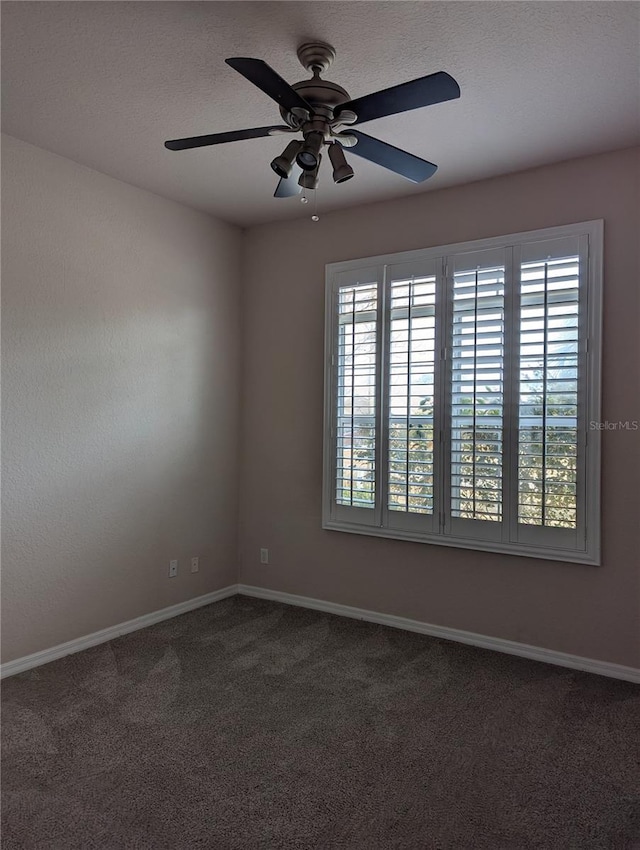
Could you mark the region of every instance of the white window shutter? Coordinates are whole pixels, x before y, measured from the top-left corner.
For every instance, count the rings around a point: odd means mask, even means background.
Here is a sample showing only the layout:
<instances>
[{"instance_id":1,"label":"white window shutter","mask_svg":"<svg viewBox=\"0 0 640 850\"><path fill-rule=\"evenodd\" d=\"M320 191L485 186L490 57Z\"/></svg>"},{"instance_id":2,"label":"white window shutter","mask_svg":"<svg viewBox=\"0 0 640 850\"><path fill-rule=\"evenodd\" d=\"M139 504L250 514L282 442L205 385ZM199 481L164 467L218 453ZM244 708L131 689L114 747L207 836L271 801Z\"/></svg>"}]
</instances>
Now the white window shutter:
<instances>
[{"instance_id":1,"label":"white window shutter","mask_svg":"<svg viewBox=\"0 0 640 850\"><path fill-rule=\"evenodd\" d=\"M511 533L513 541L571 549L585 548L585 544L587 399L586 366L588 241L584 235L522 244L516 248L518 364L516 370L518 383L517 462L513 473L518 483L514 500Z\"/></svg>"},{"instance_id":2,"label":"white window shutter","mask_svg":"<svg viewBox=\"0 0 640 850\"><path fill-rule=\"evenodd\" d=\"M447 288L449 297L447 345L448 356L446 369L448 394L446 409L448 460L445 479L446 507L446 532L456 536L501 540L505 509L503 494L505 470L504 456L505 342L505 295L506 249L466 253L449 258Z\"/></svg>"},{"instance_id":3,"label":"white window shutter","mask_svg":"<svg viewBox=\"0 0 640 850\"><path fill-rule=\"evenodd\" d=\"M439 368L441 343L437 326L440 322L438 314L442 262L432 260L418 263L390 264L385 271L386 298L385 323L386 328L384 430L386 454L384 470L385 500L383 507L383 521L390 528L439 533L440 501L439 483L440 443L440 425L438 419Z\"/></svg>"},{"instance_id":4,"label":"white window shutter","mask_svg":"<svg viewBox=\"0 0 640 850\"><path fill-rule=\"evenodd\" d=\"M591 426L600 419L602 271L603 222L590 222L327 266L323 528L590 564L599 564L600 432Z\"/></svg>"},{"instance_id":5,"label":"white window shutter","mask_svg":"<svg viewBox=\"0 0 640 850\"><path fill-rule=\"evenodd\" d=\"M332 484L330 496L330 514L332 519L366 525L378 525L380 516L380 414L379 410L382 294L381 290L382 274L378 266L355 271L336 272L331 281L331 311L333 319L330 330L330 402L329 425L331 437L328 462Z\"/></svg>"}]
</instances>

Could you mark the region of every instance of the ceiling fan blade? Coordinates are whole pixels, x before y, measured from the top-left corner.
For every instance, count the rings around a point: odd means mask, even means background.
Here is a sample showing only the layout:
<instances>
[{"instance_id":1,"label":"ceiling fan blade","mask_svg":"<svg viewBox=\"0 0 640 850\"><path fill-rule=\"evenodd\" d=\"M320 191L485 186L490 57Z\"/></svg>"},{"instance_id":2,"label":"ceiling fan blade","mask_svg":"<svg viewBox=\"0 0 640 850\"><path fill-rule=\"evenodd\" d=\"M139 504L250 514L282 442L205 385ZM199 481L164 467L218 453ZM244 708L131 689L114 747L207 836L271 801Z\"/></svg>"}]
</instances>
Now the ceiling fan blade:
<instances>
[{"instance_id":1,"label":"ceiling fan blade","mask_svg":"<svg viewBox=\"0 0 640 850\"><path fill-rule=\"evenodd\" d=\"M257 59L241 58L230 58L225 60L227 64L242 75L288 111L298 108L313 112L311 107L295 90L266 63L262 60Z\"/></svg>"},{"instance_id":2,"label":"ceiling fan blade","mask_svg":"<svg viewBox=\"0 0 640 850\"><path fill-rule=\"evenodd\" d=\"M349 134L357 138L357 143L354 147L350 148L350 152L401 175L414 182L419 183L424 181L431 177L437 170L436 165L394 146L355 130L349 129Z\"/></svg>"},{"instance_id":3,"label":"ceiling fan blade","mask_svg":"<svg viewBox=\"0 0 640 850\"><path fill-rule=\"evenodd\" d=\"M338 117L343 110L353 111L358 117L355 125L378 118L396 114L458 98L460 94L460 88L455 79L445 72L439 72L340 104L334 112Z\"/></svg>"},{"instance_id":4,"label":"ceiling fan blade","mask_svg":"<svg viewBox=\"0 0 640 850\"><path fill-rule=\"evenodd\" d=\"M269 136L272 130L287 130L291 129L283 125L276 127L269 126L237 131L192 137L180 139L165 141L164 146L170 150L181 150L242 140Z\"/></svg>"},{"instance_id":5,"label":"ceiling fan blade","mask_svg":"<svg viewBox=\"0 0 640 850\"><path fill-rule=\"evenodd\" d=\"M274 197L281 198L292 197L300 193L302 188L298 182L302 169L298 166L295 163L288 178L281 178L274 193Z\"/></svg>"}]
</instances>

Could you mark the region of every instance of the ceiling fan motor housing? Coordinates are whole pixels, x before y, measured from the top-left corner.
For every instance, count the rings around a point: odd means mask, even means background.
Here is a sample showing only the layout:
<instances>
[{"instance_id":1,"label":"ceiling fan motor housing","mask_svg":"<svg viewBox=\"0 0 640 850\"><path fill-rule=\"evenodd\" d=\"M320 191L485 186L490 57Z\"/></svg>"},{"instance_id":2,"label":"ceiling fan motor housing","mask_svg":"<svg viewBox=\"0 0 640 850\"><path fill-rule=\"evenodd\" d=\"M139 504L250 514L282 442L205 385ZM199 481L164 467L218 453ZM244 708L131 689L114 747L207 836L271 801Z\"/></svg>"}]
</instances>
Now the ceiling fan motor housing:
<instances>
[{"instance_id":1,"label":"ceiling fan motor housing","mask_svg":"<svg viewBox=\"0 0 640 850\"><path fill-rule=\"evenodd\" d=\"M335 107L350 100L350 96L346 90L337 84L327 80L323 80L316 76L311 79L292 84L292 88L296 91L312 106L316 117L323 119L327 124L333 120L333 111ZM291 112L280 106L280 114L287 123L293 126L299 123L295 116L291 117Z\"/></svg>"}]
</instances>

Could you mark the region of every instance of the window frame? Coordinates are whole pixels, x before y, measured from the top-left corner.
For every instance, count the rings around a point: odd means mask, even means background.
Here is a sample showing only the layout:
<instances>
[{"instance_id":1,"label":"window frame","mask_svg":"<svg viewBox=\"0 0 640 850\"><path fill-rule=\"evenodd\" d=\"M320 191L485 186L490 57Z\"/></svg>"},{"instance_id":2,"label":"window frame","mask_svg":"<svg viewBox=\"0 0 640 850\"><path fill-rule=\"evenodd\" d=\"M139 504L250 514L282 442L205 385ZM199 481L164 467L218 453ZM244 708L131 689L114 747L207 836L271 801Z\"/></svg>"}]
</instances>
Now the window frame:
<instances>
[{"instance_id":1,"label":"window frame","mask_svg":"<svg viewBox=\"0 0 640 850\"><path fill-rule=\"evenodd\" d=\"M330 264L326 265L325 302L325 352L322 529L461 548L600 566L600 481L601 435L599 429L590 430L589 423L600 420L601 390L603 264L603 219L584 222ZM387 479L388 449L381 438L388 409L390 315L388 269L395 266L423 268L430 263L436 266L436 364L434 376L434 479L446 500L449 496L442 484L448 451L446 420L450 362L438 365L444 354L444 339L449 333L452 270L454 255L494 250L505 251L505 349L504 398L505 416L503 473L504 477L503 498L507 499L514 486L517 490L518 413L513 370L518 368L517 347L519 294L516 285L519 280L518 262L525 244L580 236L586 280L580 279L581 292L578 381L582 383L582 430L577 450L584 459L582 504L577 507L584 517L583 527L577 533L579 549L555 546L544 526L525 526L524 538L537 538L532 542L514 542L518 524L516 513L507 508L497 540L447 534L451 522L450 511L441 509L433 517L433 532L383 525L390 513L382 486ZM338 332L337 301L339 288L359 280L364 273L369 282L377 281L376 420L375 477L376 494L375 508L346 508L336 503L334 459L336 448L336 359ZM355 511L367 513L356 522ZM434 505L439 501L434 490Z\"/></svg>"}]
</instances>

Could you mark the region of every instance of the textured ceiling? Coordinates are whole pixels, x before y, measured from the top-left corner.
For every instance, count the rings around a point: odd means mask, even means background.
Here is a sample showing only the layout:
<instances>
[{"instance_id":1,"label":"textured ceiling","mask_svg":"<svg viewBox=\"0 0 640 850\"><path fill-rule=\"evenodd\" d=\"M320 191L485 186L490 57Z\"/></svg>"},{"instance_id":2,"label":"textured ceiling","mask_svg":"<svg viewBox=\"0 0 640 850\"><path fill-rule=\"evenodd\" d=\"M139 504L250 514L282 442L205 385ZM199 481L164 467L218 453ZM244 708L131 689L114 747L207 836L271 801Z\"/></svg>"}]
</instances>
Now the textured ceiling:
<instances>
[{"instance_id":1,"label":"textured ceiling","mask_svg":"<svg viewBox=\"0 0 640 850\"><path fill-rule=\"evenodd\" d=\"M174 153L162 147L165 139L279 123L277 106L223 62L227 56L250 56L264 59L291 83L309 76L297 62L296 47L305 40L326 40L335 46L338 58L326 76L344 86L355 97L440 70L447 70L461 85L462 99L362 125L363 130L439 164L438 174L419 186L352 155L356 177L347 183L333 186L327 162L318 192L319 211L434 189L573 157L631 145L640 141L640 3L628 2L13 2L2 3L2 108L4 132L141 187L242 225L309 214L297 199L273 199L276 179L268 164L288 141L279 136Z\"/></svg>"}]
</instances>

